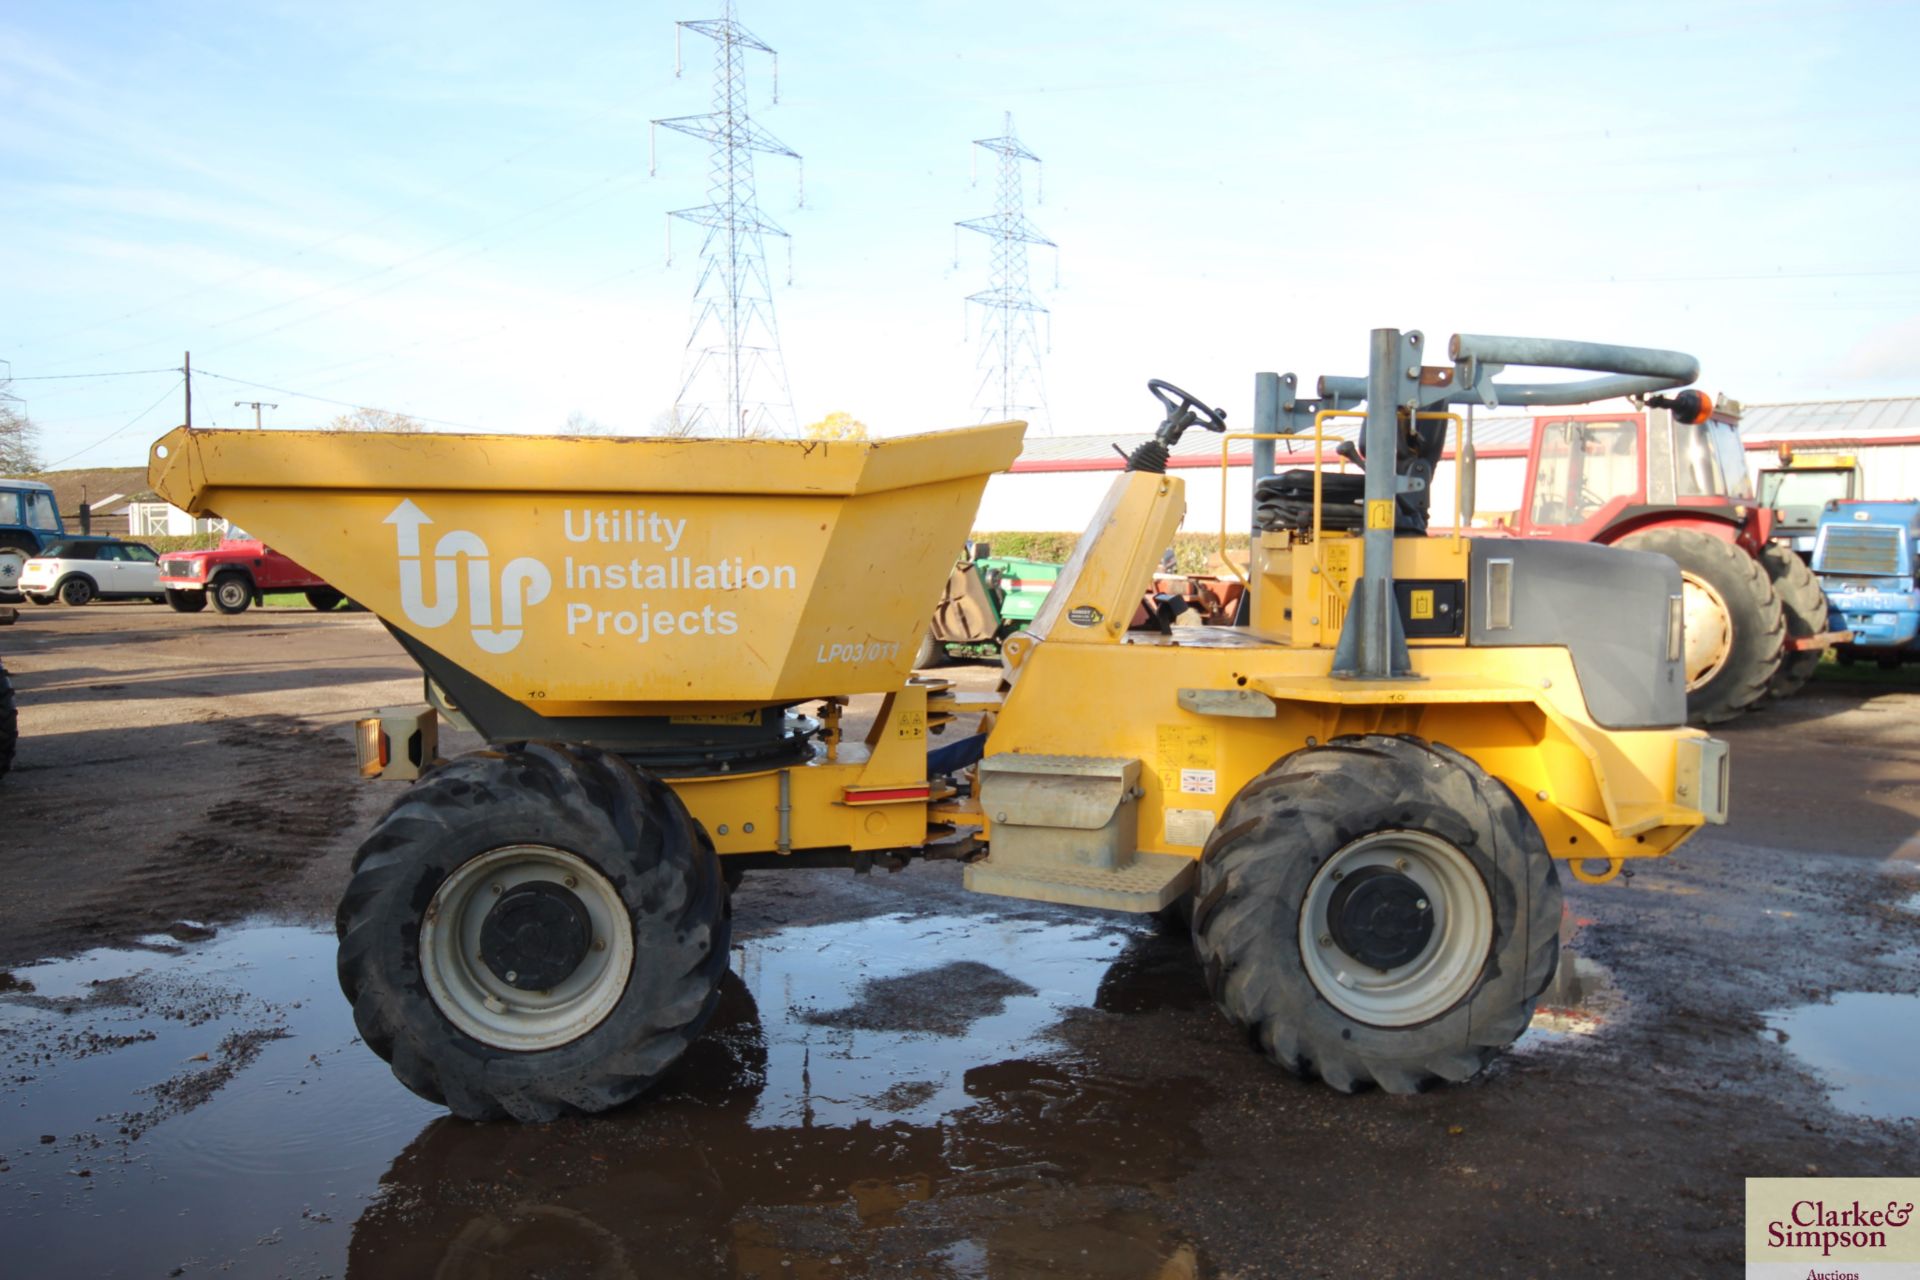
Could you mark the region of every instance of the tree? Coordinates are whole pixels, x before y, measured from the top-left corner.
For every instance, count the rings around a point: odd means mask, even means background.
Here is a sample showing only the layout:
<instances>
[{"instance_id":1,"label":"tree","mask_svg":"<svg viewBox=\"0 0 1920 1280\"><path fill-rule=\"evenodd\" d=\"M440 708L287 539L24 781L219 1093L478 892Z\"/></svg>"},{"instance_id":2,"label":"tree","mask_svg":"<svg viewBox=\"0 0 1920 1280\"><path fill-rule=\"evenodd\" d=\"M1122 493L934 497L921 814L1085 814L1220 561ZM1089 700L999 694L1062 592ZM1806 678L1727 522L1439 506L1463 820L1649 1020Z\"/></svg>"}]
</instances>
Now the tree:
<instances>
[{"instance_id":1,"label":"tree","mask_svg":"<svg viewBox=\"0 0 1920 1280\"><path fill-rule=\"evenodd\" d=\"M677 406L658 412L650 422L648 434L653 438L684 438L693 435L693 426L691 422L682 418Z\"/></svg>"},{"instance_id":2,"label":"tree","mask_svg":"<svg viewBox=\"0 0 1920 1280\"><path fill-rule=\"evenodd\" d=\"M590 417L581 410L576 409L570 413L562 429L562 434L572 436L598 436L623 434L615 431L606 424Z\"/></svg>"},{"instance_id":3,"label":"tree","mask_svg":"<svg viewBox=\"0 0 1920 1280\"><path fill-rule=\"evenodd\" d=\"M41 470L43 463L37 445L38 429L31 419L4 401L0 399L0 475L18 476L35 474Z\"/></svg>"},{"instance_id":4,"label":"tree","mask_svg":"<svg viewBox=\"0 0 1920 1280\"><path fill-rule=\"evenodd\" d=\"M362 407L338 416L330 422L330 429L337 431L354 431L416 433L424 430L423 424L404 414L372 407Z\"/></svg>"},{"instance_id":5,"label":"tree","mask_svg":"<svg viewBox=\"0 0 1920 1280\"><path fill-rule=\"evenodd\" d=\"M868 439L868 427L845 411L832 411L821 420L805 427L802 434L804 439L819 441L863 441Z\"/></svg>"}]
</instances>

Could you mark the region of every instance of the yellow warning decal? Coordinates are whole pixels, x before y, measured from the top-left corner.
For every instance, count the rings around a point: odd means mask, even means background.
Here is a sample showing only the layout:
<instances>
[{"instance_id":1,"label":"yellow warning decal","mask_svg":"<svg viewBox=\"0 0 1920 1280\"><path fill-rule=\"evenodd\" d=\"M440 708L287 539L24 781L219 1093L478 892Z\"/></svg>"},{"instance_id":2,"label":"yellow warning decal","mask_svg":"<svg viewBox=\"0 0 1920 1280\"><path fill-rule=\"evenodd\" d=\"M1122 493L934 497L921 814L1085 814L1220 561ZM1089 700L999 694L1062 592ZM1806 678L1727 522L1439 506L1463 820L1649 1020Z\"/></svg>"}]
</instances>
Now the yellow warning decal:
<instances>
[{"instance_id":1,"label":"yellow warning decal","mask_svg":"<svg viewBox=\"0 0 1920 1280\"><path fill-rule=\"evenodd\" d=\"M760 711L752 710L735 713L691 714L669 716L669 723L683 725L726 725L749 726L760 723Z\"/></svg>"},{"instance_id":2,"label":"yellow warning decal","mask_svg":"<svg viewBox=\"0 0 1920 1280\"><path fill-rule=\"evenodd\" d=\"M1213 795L1217 786L1215 734L1211 727L1174 724L1161 724L1156 727L1156 767L1163 793L1168 797L1183 794Z\"/></svg>"},{"instance_id":3,"label":"yellow warning decal","mask_svg":"<svg viewBox=\"0 0 1920 1280\"><path fill-rule=\"evenodd\" d=\"M1410 619L1415 620L1430 620L1434 618L1434 591L1429 588L1410 591Z\"/></svg>"},{"instance_id":4,"label":"yellow warning decal","mask_svg":"<svg viewBox=\"0 0 1920 1280\"><path fill-rule=\"evenodd\" d=\"M1394 499L1389 499L1367 501L1367 529L1394 529Z\"/></svg>"}]
</instances>

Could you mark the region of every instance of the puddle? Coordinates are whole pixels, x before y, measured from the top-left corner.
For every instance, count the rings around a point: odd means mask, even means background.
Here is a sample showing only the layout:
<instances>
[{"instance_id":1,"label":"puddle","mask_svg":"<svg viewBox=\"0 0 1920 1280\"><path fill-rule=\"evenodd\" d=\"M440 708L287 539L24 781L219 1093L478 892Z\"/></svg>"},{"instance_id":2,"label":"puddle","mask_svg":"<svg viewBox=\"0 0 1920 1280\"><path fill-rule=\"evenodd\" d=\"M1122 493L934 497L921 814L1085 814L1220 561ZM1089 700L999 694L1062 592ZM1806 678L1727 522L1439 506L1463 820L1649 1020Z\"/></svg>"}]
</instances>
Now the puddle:
<instances>
[{"instance_id":1,"label":"puddle","mask_svg":"<svg viewBox=\"0 0 1920 1280\"><path fill-rule=\"evenodd\" d=\"M1920 1058L1920 995L1855 992L1841 992L1827 1004L1816 1004L1767 1015L1768 1031L1829 1087L1832 1104L1840 1110L1881 1119L1920 1120L1920 1079L1913 1071L1913 1063Z\"/></svg>"},{"instance_id":2,"label":"puddle","mask_svg":"<svg viewBox=\"0 0 1920 1280\"><path fill-rule=\"evenodd\" d=\"M207 1270L376 1277L565 1275L1001 1277L1042 1273L1176 1280L1212 1274L1205 1259L1151 1208L1197 1147L1178 1097L1200 1093L1205 1082L1160 1076L1138 1082L1091 1076L1049 1030L1085 1008L1138 1016L1203 1000L1184 945L1129 922L983 916L897 916L779 932L738 946L713 1026L646 1101L611 1116L535 1127L467 1124L410 1095L359 1042L334 978L331 934L289 927L244 927L198 942L158 934L144 946L15 969L0 990L0 1231L26 1274L148 1275Z\"/></svg>"}]
</instances>

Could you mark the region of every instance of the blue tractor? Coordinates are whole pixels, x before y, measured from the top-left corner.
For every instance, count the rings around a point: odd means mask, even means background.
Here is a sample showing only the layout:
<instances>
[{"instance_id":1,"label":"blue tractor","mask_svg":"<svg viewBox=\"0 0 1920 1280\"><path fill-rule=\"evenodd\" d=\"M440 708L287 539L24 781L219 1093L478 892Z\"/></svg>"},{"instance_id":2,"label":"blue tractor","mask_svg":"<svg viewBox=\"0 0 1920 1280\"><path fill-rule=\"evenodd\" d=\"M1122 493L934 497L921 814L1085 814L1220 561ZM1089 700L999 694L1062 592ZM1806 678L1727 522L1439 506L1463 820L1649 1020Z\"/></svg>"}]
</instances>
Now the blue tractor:
<instances>
[{"instance_id":1,"label":"blue tractor","mask_svg":"<svg viewBox=\"0 0 1920 1280\"><path fill-rule=\"evenodd\" d=\"M1836 659L1844 664L1870 659L1889 669L1920 657L1920 582L1915 543L1920 542L1920 500L1891 501L1833 500L1824 505L1817 527L1811 565L1826 595L1834 629L1852 631L1852 640L1837 647Z\"/></svg>"},{"instance_id":2,"label":"blue tractor","mask_svg":"<svg viewBox=\"0 0 1920 1280\"><path fill-rule=\"evenodd\" d=\"M65 532L52 488L42 482L14 479L0 479L0 601L18 600L17 584L22 567L48 544L64 536Z\"/></svg>"}]
</instances>

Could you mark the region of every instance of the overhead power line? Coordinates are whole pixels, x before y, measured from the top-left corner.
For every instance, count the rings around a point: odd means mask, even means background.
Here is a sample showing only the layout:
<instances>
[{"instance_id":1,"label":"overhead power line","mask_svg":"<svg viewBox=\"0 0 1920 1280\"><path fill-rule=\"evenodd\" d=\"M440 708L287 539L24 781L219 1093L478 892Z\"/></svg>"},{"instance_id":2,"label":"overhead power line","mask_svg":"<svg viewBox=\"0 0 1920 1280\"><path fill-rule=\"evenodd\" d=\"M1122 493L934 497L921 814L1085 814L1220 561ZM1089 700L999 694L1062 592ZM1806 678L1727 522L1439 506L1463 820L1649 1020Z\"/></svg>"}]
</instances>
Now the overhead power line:
<instances>
[{"instance_id":1,"label":"overhead power line","mask_svg":"<svg viewBox=\"0 0 1920 1280\"><path fill-rule=\"evenodd\" d=\"M467 431L482 432L484 428L456 421L439 419L419 414L308 394L287 388L250 381L199 369L195 376L213 378L252 388L349 409L365 408L412 418L419 422L451 427Z\"/></svg>"},{"instance_id":2,"label":"overhead power line","mask_svg":"<svg viewBox=\"0 0 1920 1280\"><path fill-rule=\"evenodd\" d=\"M15 377L10 380L17 382L28 381L85 379L103 379L171 372L176 373L181 372L178 366L145 369L92 373L81 373L46 375L31 375Z\"/></svg>"},{"instance_id":3,"label":"overhead power line","mask_svg":"<svg viewBox=\"0 0 1920 1280\"><path fill-rule=\"evenodd\" d=\"M49 471L119 437L143 420L181 388L186 379L182 378L138 414L113 432L72 453L47 464L43 469Z\"/></svg>"}]
</instances>

